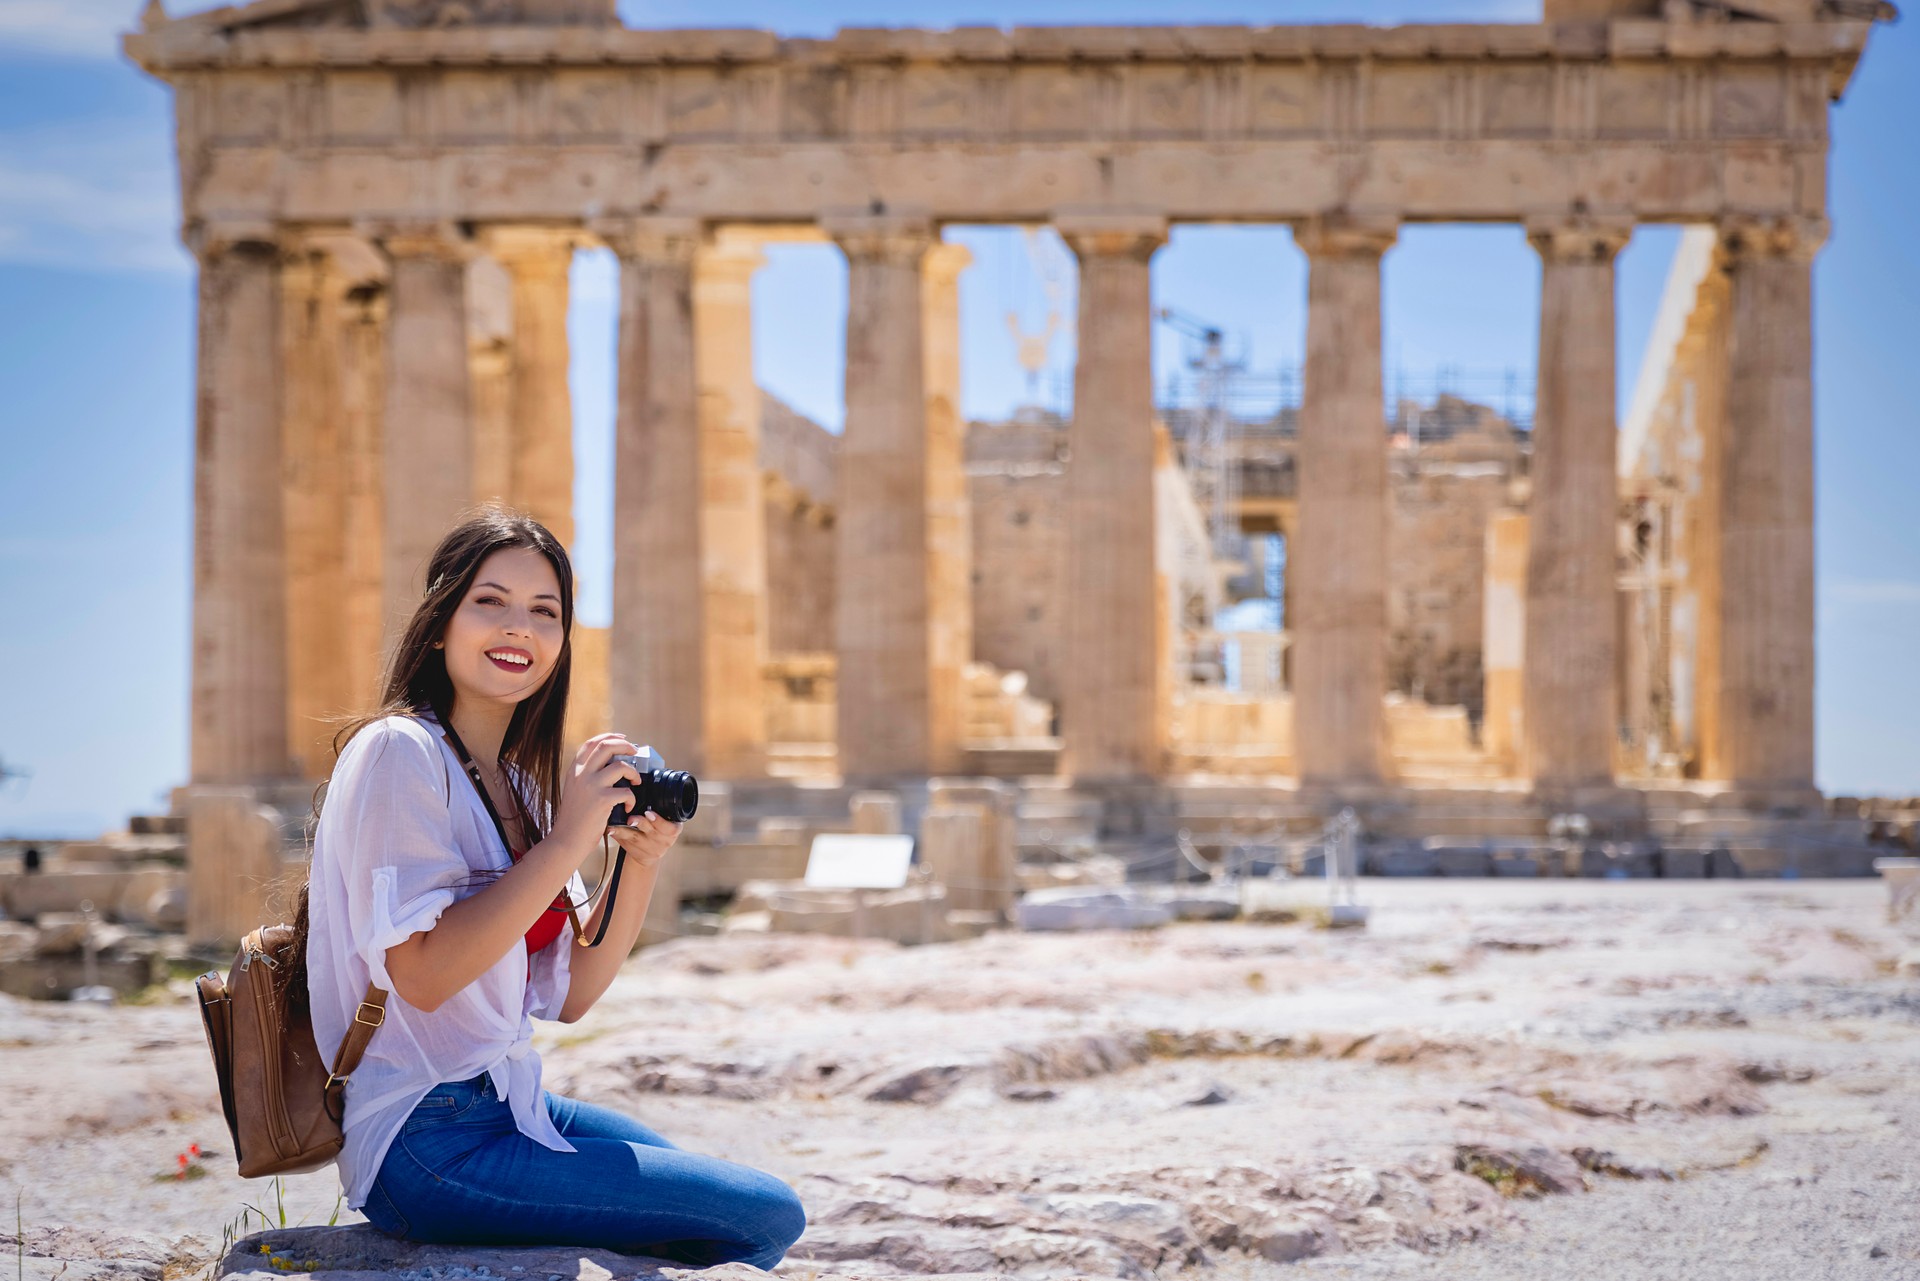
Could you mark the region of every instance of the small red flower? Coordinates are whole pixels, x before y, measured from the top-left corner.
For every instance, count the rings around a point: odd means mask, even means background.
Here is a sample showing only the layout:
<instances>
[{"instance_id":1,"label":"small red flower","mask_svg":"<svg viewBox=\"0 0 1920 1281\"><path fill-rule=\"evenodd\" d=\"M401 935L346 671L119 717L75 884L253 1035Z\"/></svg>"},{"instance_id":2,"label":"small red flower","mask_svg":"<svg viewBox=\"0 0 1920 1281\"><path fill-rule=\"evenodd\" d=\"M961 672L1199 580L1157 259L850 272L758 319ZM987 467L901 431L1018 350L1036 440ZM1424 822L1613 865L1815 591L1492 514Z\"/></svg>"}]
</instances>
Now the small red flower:
<instances>
[{"instance_id":1,"label":"small red flower","mask_svg":"<svg viewBox=\"0 0 1920 1281\"><path fill-rule=\"evenodd\" d=\"M201 1151L197 1143L190 1144L189 1153L190 1156L197 1158L201 1155Z\"/></svg>"},{"instance_id":2,"label":"small red flower","mask_svg":"<svg viewBox=\"0 0 1920 1281\"><path fill-rule=\"evenodd\" d=\"M185 1153L178 1155L178 1165L183 1168L189 1164L189 1156Z\"/></svg>"}]
</instances>

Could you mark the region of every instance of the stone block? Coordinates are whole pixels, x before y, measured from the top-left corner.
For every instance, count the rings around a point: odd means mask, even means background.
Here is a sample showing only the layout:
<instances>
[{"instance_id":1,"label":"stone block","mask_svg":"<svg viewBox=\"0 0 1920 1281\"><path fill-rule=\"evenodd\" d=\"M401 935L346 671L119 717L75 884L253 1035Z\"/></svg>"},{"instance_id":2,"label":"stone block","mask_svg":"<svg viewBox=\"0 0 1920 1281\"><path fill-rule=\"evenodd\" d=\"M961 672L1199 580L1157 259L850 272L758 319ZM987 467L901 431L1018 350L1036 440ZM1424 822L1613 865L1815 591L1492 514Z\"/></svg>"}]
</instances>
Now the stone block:
<instances>
[{"instance_id":1,"label":"stone block","mask_svg":"<svg viewBox=\"0 0 1920 1281\"><path fill-rule=\"evenodd\" d=\"M996 883L986 850L994 828L988 809L980 805L949 803L945 808L931 809L921 819L918 858L933 880L947 887L948 898L955 908L973 911L995 911L1012 898L1011 887Z\"/></svg>"},{"instance_id":2,"label":"stone block","mask_svg":"<svg viewBox=\"0 0 1920 1281\"><path fill-rule=\"evenodd\" d=\"M951 940L976 938L1006 924L1004 913L958 909L950 909L946 914L945 936Z\"/></svg>"},{"instance_id":3,"label":"stone block","mask_svg":"<svg viewBox=\"0 0 1920 1281\"><path fill-rule=\"evenodd\" d=\"M232 945L280 908L285 897L282 879L288 872L284 857L284 838L278 811L262 803L260 790L235 785L231 787L194 787L188 795L188 937L194 943Z\"/></svg>"},{"instance_id":4,"label":"stone block","mask_svg":"<svg viewBox=\"0 0 1920 1281\"><path fill-rule=\"evenodd\" d=\"M1232 920L1239 916L1241 908L1241 893L1236 885L1203 883L1187 885L1137 887L1135 892L1140 894L1147 900L1165 906L1175 920Z\"/></svg>"},{"instance_id":5,"label":"stone block","mask_svg":"<svg viewBox=\"0 0 1920 1281\"><path fill-rule=\"evenodd\" d=\"M26 957L32 953L38 934L35 926L20 921L0 920L0 966Z\"/></svg>"},{"instance_id":6,"label":"stone block","mask_svg":"<svg viewBox=\"0 0 1920 1281\"><path fill-rule=\"evenodd\" d=\"M168 924L155 918L154 905L168 903L174 891L181 891L180 901L183 905L186 876L184 870L165 865L137 865L127 871L117 898L111 909L112 919L122 922L162 929L178 929L184 925L184 919Z\"/></svg>"},{"instance_id":7,"label":"stone block","mask_svg":"<svg viewBox=\"0 0 1920 1281\"><path fill-rule=\"evenodd\" d=\"M1016 905L1015 916L1020 928L1031 931L1064 931L1149 928L1166 924L1174 915L1166 905L1149 901L1142 895L1128 888L1094 889L1062 888L1031 892Z\"/></svg>"},{"instance_id":8,"label":"stone block","mask_svg":"<svg viewBox=\"0 0 1920 1281\"><path fill-rule=\"evenodd\" d=\"M902 832L902 809L899 795L891 792L870 791L854 793L848 805L854 832L858 834L896 834Z\"/></svg>"},{"instance_id":9,"label":"stone block","mask_svg":"<svg viewBox=\"0 0 1920 1281\"><path fill-rule=\"evenodd\" d=\"M929 784L929 811L937 812L967 806L979 807L983 812L985 825L978 857L975 885L962 892L950 882L950 895L959 909L1008 912L1019 893L1017 789L994 780L934 780Z\"/></svg>"},{"instance_id":10,"label":"stone block","mask_svg":"<svg viewBox=\"0 0 1920 1281\"><path fill-rule=\"evenodd\" d=\"M76 951L54 956L29 957L0 967L0 993L19 998L62 1000L76 989L89 983L109 988L119 995L130 995L165 979L165 960L150 948L129 948L96 956L90 970L83 953Z\"/></svg>"},{"instance_id":11,"label":"stone block","mask_svg":"<svg viewBox=\"0 0 1920 1281\"><path fill-rule=\"evenodd\" d=\"M1367 859L1368 870L1377 876L1428 876L1437 874L1436 862L1432 852L1421 848L1396 845L1383 847L1372 852Z\"/></svg>"},{"instance_id":12,"label":"stone block","mask_svg":"<svg viewBox=\"0 0 1920 1281\"><path fill-rule=\"evenodd\" d=\"M462 1245L426 1245L393 1238L364 1223L338 1227L296 1227L261 1233L235 1242L218 1264L215 1281L283 1281L291 1272L323 1281L367 1281L372 1277L475 1277L544 1279L556 1276L604 1281L684 1281L697 1275L702 1281L763 1281L768 1274L741 1262L695 1271L683 1265L600 1249L550 1246L505 1248Z\"/></svg>"},{"instance_id":13,"label":"stone block","mask_svg":"<svg viewBox=\"0 0 1920 1281\"><path fill-rule=\"evenodd\" d=\"M1071 886L1119 886L1126 882L1126 864L1121 860L1111 856L1096 855L1070 862L1020 864L1015 871L1021 892Z\"/></svg>"},{"instance_id":14,"label":"stone block","mask_svg":"<svg viewBox=\"0 0 1920 1281\"><path fill-rule=\"evenodd\" d=\"M1467 846L1443 846L1425 851L1432 857L1435 873L1442 876L1463 877L1482 877L1492 874L1493 862L1490 852L1483 847Z\"/></svg>"},{"instance_id":15,"label":"stone block","mask_svg":"<svg viewBox=\"0 0 1920 1281\"><path fill-rule=\"evenodd\" d=\"M85 946L89 930L88 916L78 912L49 912L39 914L32 952L37 957L58 956L81 952ZM97 950L105 945L102 935L106 929L95 920L92 925ZM120 931L119 937L124 937L124 931ZM118 942L118 936L110 941Z\"/></svg>"},{"instance_id":16,"label":"stone block","mask_svg":"<svg viewBox=\"0 0 1920 1281\"><path fill-rule=\"evenodd\" d=\"M128 879L128 872L118 868L71 869L10 876L6 900L8 914L19 919L34 920L51 913L76 913L87 903L104 919L112 914Z\"/></svg>"},{"instance_id":17,"label":"stone block","mask_svg":"<svg viewBox=\"0 0 1920 1281\"><path fill-rule=\"evenodd\" d=\"M1709 852L1704 850L1666 848L1659 851L1659 875L1667 879L1697 879L1707 877L1709 870Z\"/></svg>"},{"instance_id":18,"label":"stone block","mask_svg":"<svg viewBox=\"0 0 1920 1281\"><path fill-rule=\"evenodd\" d=\"M929 943L943 940L947 907L943 886L924 883L890 891L829 891L777 892L770 905L770 929L777 933L821 934L852 938L886 939L902 943Z\"/></svg>"},{"instance_id":19,"label":"stone block","mask_svg":"<svg viewBox=\"0 0 1920 1281\"><path fill-rule=\"evenodd\" d=\"M1640 879L1654 877L1658 871L1655 852L1634 846L1604 843L1582 848L1578 856L1579 875L1588 878L1615 879Z\"/></svg>"}]
</instances>

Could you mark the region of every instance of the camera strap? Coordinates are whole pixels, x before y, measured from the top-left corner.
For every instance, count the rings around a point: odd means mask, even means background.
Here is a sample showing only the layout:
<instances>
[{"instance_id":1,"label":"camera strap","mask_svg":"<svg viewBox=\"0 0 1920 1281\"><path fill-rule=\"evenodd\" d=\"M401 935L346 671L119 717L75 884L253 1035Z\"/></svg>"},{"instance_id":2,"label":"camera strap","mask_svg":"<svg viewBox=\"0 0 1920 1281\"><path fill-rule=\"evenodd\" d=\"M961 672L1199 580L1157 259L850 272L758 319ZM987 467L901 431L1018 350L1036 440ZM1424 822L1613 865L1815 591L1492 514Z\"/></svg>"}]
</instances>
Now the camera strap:
<instances>
[{"instance_id":1,"label":"camera strap","mask_svg":"<svg viewBox=\"0 0 1920 1281\"><path fill-rule=\"evenodd\" d=\"M512 844L476 763L452 724L450 717L442 715L436 707L434 713L448 741L452 745L484 808L493 824L510 861L513 861ZM597 947L602 942L609 927L617 896L625 855L624 849L616 847L612 853L613 864L605 885L606 899L598 928L590 941L574 907L570 904L566 909L576 943L586 947ZM603 854L607 847L607 838L603 833Z\"/></svg>"}]
</instances>

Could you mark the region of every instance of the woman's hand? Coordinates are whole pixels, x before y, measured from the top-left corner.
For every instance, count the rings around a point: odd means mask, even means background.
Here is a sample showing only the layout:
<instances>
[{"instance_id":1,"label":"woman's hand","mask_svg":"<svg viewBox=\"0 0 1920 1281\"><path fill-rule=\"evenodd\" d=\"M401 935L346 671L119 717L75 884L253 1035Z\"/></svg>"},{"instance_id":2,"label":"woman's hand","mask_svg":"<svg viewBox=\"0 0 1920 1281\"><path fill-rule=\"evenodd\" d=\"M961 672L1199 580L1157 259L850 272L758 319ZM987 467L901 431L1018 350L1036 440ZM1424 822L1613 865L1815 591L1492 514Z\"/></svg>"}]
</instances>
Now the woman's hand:
<instances>
[{"instance_id":1,"label":"woman's hand","mask_svg":"<svg viewBox=\"0 0 1920 1281\"><path fill-rule=\"evenodd\" d=\"M620 734L604 733L589 739L578 749L571 769L565 776L552 830L579 851L582 862L594 850L607 826L607 819L615 806L632 803L633 793L627 785L639 781L639 773L632 765L612 759L616 756L637 754L638 747Z\"/></svg>"},{"instance_id":2,"label":"woman's hand","mask_svg":"<svg viewBox=\"0 0 1920 1281\"><path fill-rule=\"evenodd\" d=\"M605 831L635 863L641 869L657 866L682 833L682 825L664 820L650 810L643 814L630 819L627 825L610 827Z\"/></svg>"}]
</instances>

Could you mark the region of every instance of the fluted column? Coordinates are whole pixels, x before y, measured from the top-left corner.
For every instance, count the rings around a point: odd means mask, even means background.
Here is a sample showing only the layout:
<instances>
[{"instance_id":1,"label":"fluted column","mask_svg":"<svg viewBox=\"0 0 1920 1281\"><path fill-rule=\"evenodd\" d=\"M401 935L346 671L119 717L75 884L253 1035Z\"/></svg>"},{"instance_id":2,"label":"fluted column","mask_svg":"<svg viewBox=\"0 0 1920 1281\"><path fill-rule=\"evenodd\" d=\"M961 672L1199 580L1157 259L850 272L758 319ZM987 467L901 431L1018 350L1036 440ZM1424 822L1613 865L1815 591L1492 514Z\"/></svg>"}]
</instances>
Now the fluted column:
<instances>
[{"instance_id":1,"label":"fluted column","mask_svg":"<svg viewBox=\"0 0 1920 1281\"><path fill-rule=\"evenodd\" d=\"M1522 715L1526 771L1538 787L1600 786L1611 781L1617 728L1617 424L1615 406L1615 257L1630 235L1631 225L1585 221L1529 225L1529 240L1542 257L1542 296L1528 529L1526 629Z\"/></svg>"},{"instance_id":2,"label":"fluted column","mask_svg":"<svg viewBox=\"0 0 1920 1281\"><path fill-rule=\"evenodd\" d=\"M347 462L344 572L347 585L347 683L351 708L361 711L378 705L381 691L385 552L385 435L386 369L388 354L389 291L386 282L367 280L350 288L342 299L341 396L342 434Z\"/></svg>"},{"instance_id":3,"label":"fluted column","mask_svg":"<svg viewBox=\"0 0 1920 1281\"><path fill-rule=\"evenodd\" d=\"M700 440L696 378L693 273L701 229L689 220L642 220L602 233L621 261L614 503L613 622L610 635L610 698L614 725L657 747L674 767L705 771L703 605Z\"/></svg>"},{"instance_id":4,"label":"fluted column","mask_svg":"<svg viewBox=\"0 0 1920 1281\"><path fill-rule=\"evenodd\" d=\"M1078 779L1126 779L1153 776L1164 766L1160 701L1165 673L1157 627L1152 381L1150 260L1167 235L1164 219L1093 214L1058 219L1057 226L1079 260L1078 346L1068 466L1066 636L1060 706L1065 771Z\"/></svg>"},{"instance_id":5,"label":"fluted column","mask_svg":"<svg viewBox=\"0 0 1920 1281\"><path fill-rule=\"evenodd\" d=\"M1812 264L1827 232L1823 222L1784 219L1764 222L1744 220L1723 227L1723 250L1729 287L1726 341L1725 446L1719 453L1720 548L1717 776L1744 788L1809 789L1814 779L1814 640L1812 320Z\"/></svg>"},{"instance_id":6,"label":"fluted column","mask_svg":"<svg viewBox=\"0 0 1920 1281\"><path fill-rule=\"evenodd\" d=\"M322 248L307 242L291 247L282 274L282 410L287 632L289 762L295 774L323 777L330 763L328 749L334 728L330 720L350 707L346 600L347 478L342 397L342 302L348 282Z\"/></svg>"},{"instance_id":7,"label":"fluted column","mask_svg":"<svg viewBox=\"0 0 1920 1281\"><path fill-rule=\"evenodd\" d=\"M469 349L470 434L474 502L512 505L514 490L514 281L508 269L492 256L480 254L468 264L466 276L466 315Z\"/></svg>"},{"instance_id":8,"label":"fluted column","mask_svg":"<svg viewBox=\"0 0 1920 1281\"><path fill-rule=\"evenodd\" d=\"M569 274L574 246L573 233L537 228L508 227L489 230L484 241L490 255L509 271L512 281L510 503L538 519L567 547L573 543L573 464L568 332Z\"/></svg>"},{"instance_id":9,"label":"fluted column","mask_svg":"<svg viewBox=\"0 0 1920 1281\"><path fill-rule=\"evenodd\" d=\"M193 246L200 263L199 286L191 735L191 769L194 783L245 782L288 774L286 638L281 413L281 262L279 249L264 229L256 235L202 229Z\"/></svg>"},{"instance_id":10,"label":"fluted column","mask_svg":"<svg viewBox=\"0 0 1920 1281\"><path fill-rule=\"evenodd\" d=\"M422 597L427 560L437 544L472 502L469 375L464 273L471 247L452 228L425 227L390 230L382 239L391 260L391 306L385 424L386 499L384 505L386 545L383 591L385 625L390 643Z\"/></svg>"},{"instance_id":11,"label":"fluted column","mask_svg":"<svg viewBox=\"0 0 1920 1281\"><path fill-rule=\"evenodd\" d=\"M929 453L923 285L924 262L936 234L925 219L879 215L830 220L826 228L846 254L850 271L845 373L846 420L840 448L836 523L837 557L838 747L842 776L853 779L929 773L933 762L932 628L929 595Z\"/></svg>"},{"instance_id":12,"label":"fluted column","mask_svg":"<svg viewBox=\"0 0 1920 1281\"><path fill-rule=\"evenodd\" d=\"M971 515L965 467L965 424L960 412L960 353L958 277L973 259L965 246L937 242L925 256L923 288L927 460L930 645L930 739L931 773L960 773L964 755L963 671L972 656Z\"/></svg>"},{"instance_id":13,"label":"fluted column","mask_svg":"<svg viewBox=\"0 0 1920 1281\"><path fill-rule=\"evenodd\" d=\"M1302 781L1330 784L1377 782L1389 773L1383 700L1387 691L1387 437L1382 399L1381 334L1381 261L1397 236L1393 223L1324 218L1300 227L1295 238L1309 258L1307 341L1304 388L1296 451L1299 485L1297 529L1288 546L1296 757Z\"/></svg>"},{"instance_id":14,"label":"fluted column","mask_svg":"<svg viewBox=\"0 0 1920 1281\"><path fill-rule=\"evenodd\" d=\"M703 591L703 711L707 769L722 777L756 776L765 769L766 720L763 675L767 654L766 551L764 485L759 458L761 396L753 371L751 283L764 258L758 247L722 236L705 242L695 257L693 283L694 353L698 400L700 569Z\"/></svg>"}]
</instances>

